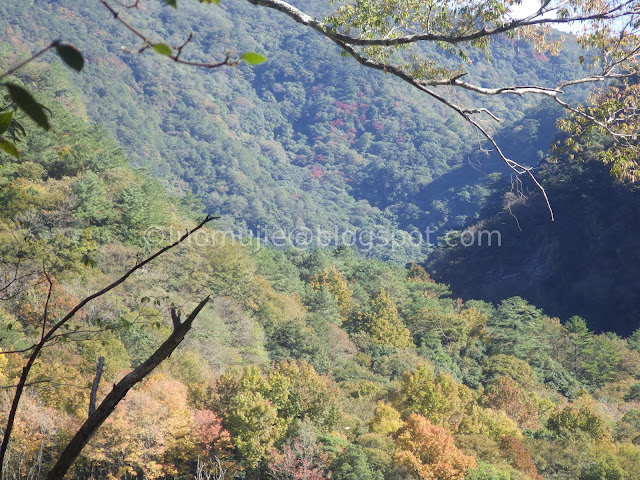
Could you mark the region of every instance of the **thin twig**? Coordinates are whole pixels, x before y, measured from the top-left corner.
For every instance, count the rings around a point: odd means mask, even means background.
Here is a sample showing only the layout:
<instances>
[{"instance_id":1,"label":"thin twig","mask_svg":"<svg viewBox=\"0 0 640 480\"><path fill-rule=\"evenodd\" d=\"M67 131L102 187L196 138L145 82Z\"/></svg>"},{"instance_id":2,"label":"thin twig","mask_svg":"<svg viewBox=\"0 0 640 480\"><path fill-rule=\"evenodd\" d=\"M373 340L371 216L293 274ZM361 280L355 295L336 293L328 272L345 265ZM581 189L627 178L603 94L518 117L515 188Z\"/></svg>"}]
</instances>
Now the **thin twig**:
<instances>
[{"instance_id":1,"label":"thin twig","mask_svg":"<svg viewBox=\"0 0 640 480\"><path fill-rule=\"evenodd\" d=\"M38 380L26 383L25 386L28 387L33 386L44 383L51 383L51 380L46 380L42 379L44 380ZM15 384L17 385L10 385L0 386L0 389L12 389L17 387L19 385Z\"/></svg>"},{"instance_id":2,"label":"thin twig","mask_svg":"<svg viewBox=\"0 0 640 480\"><path fill-rule=\"evenodd\" d=\"M34 54L29 58L21 63L13 67L1 75L0 76L0 80L1 80L8 76L12 75L16 72L45 53L59 45L59 41L57 40L52 42L41 50Z\"/></svg>"},{"instance_id":3,"label":"thin twig","mask_svg":"<svg viewBox=\"0 0 640 480\"><path fill-rule=\"evenodd\" d=\"M212 69L224 66L235 66L240 63L240 59L232 59L230 54L226 54L224 59L218 62L202 62L183 60L181 57L184 48L190 43L193 38L193 33L190 33L185 42L177 47L168 47L177 52L166 57L179 64L196 67ZM143 52L161 42L155 42L145 35L130 23L123 19L120 13L115 9L105 0L98 1L110 12L114 19L124 26L128 30L142 41L142 45L138 50L133 51L123 47L125 51L138 54ZM123 5L119 2L115 2L127 9L133 8L137 8L138 1L133 5L127 6Z\"/></svg>"}]
</instances>

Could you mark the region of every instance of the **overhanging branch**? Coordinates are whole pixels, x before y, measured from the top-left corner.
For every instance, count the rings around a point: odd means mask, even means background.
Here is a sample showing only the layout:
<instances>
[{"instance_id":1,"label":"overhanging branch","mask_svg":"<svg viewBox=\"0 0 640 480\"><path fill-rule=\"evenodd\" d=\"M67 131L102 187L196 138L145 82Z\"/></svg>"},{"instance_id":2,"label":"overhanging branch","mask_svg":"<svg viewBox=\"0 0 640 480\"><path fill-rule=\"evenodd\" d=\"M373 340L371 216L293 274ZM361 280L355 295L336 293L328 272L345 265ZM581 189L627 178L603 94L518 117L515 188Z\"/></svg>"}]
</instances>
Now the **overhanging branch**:
<instances>
[{"instance_id":1,"label":"overhanging branch","mask_svg":"<svg viewBox=\"0 0 640 480\"><path fill-rule=\"evenodd\" d=\"M387 47L404 45L421 42L443 42L453 44L464 43L516 30L522 27L544 25L558 25L576 22L583 22L599 20L613 20L623 17L640 14L638 9L625 9L634 4L635 0L629 0L617 6L604 11L588 15L580 15L551 18L545 18L546 14L553 12L556 8L547 8L550 2L546 2L539 10L521 19L516 19L491 27L484 27L468 33L438 34L428 32L424 33L405 35L389 38L361 38L334 31L324 22L315 19L301 10L282 0L246 0L251 4L268 8L284 13L298 23L309 27L332 39L355 46L382 46Z\"/></svg>"},{"instance_id":2,"label":"overhanging branch","mask_svg":"<svg viewBox=\"0 0 640 480\"><path fill-rule=\"evenodd\" d=\"M433 91L407 73L395 67L388 65L375 62L368 58L361 55L355 48L341 42L334 40L342 49L348 53L360 63L365 66L390 73L400 78L441 103L452 109L460 115L477 130L486 140L490 142L501 159L515 174L520 175L525 174L530 177L540 191L544 198L550 215L551 221L554 221L554 214L546 191L536 177L531 167L526 167L515 161L506 157L491 134L474 119L472 118L472 114L479 113L486 113L495 120L500 120L486 108L476 109L466 109L449 101L449 100ZM554 93L553 98L557 97Z\"/></svg>"}]
</instances>

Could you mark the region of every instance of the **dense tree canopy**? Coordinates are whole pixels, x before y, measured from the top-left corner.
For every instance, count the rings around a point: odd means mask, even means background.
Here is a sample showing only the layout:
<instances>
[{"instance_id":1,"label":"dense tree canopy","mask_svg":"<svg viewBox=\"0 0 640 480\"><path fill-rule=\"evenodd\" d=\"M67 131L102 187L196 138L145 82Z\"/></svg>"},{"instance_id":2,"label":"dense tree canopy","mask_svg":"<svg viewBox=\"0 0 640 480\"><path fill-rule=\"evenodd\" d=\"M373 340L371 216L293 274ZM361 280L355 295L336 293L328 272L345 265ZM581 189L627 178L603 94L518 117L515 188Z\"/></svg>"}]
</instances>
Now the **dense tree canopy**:
<instances>
[{"instance_id":1,"label":"dense tree canopy","mask_svg":"<svg viewBox=\"0 0 640 480\"><path fill-rule=\"evenodd\" d=\"M291 219L287 227L325 225L346 227L340 213L376 219L367 226L390 225L377 209L396 215L401 229L459 223L477 212L476 204L486 196L486 186L464 186L452 193L430 183L476 148L474 133L459 127L469 123L512 169L531 176L544 146L522 147L536 131L549 141L549 126L560 114L546 103L544 110L524 120L514 113L531 109L539 96L572 113L560 127L573 133L565 149L580 151L585 143L603 134L613 142L601 153L617 176L633 179L633 121L632 88L635 63L634 2L545 2L525 14L518 2L431 3L355 2L331 6L319 1L305 5L308 14L282 1L252 2L260 11L236 4L196 7L192 1L178 2L177 19L156 1L125 4L86 0L86 4L59 2L52 31L70 38L92 61L99 60L93 72L134 62L132 70L120 78L126 83L140 81L140 74L159 60L128 60L114 40L136 35L91 6L101 3L120 13L117 18L135 30L142 45L126 42L125 51L149 51L181 61L226 67L235 64L249 48L267 53L274 70L258 68L248 89L232 74L221 74L213 95L203 97L195 89L185 99L179 86L188 80L165 73L135 86L153 94L158 118L145 119L149 108L131 108L139 102L128 91L105 95L111 88L106 78L87 90L101 110L99 118L111 124L139 162L152 167L159 176L174 175L189 183L208 207L235 214L248 229L273 228L272 204L307 212ZM325 61L336 54L317 36L305 36L303 42L280 36L282 13L324 35L363 65L388 72L423 92L407 90L390 104L363 102L374 89L399 85L374 74L362 83L345 61ZM229 129L263 137L260 162L250 161L244 138L229 135ZM74 9L101 34L104 47L91 40L79 18L65 14ZM262 208L248 208L253 193L252 182L268 189L270 198L256 199ZM304 71L310 59L326 63L323 80ZM591 85L601 85L584 113L580 104ZM109 112L109 104L125 98L128 104L115 119ZM272 190L283 176L304 189ZM384 189L377 195L371 188L379 174L389 177ZM37 41L25 24L10 35ZM318 203L340 205L338 215L328 216ZM548 27L567 25L580 35L551 32ZM222 169L214 157L229 157L231 151L236 160ZM212 174L222 181L214 190L201 178ZM397 122L398 101L408 103L402 124ZM281 113L261 111L275 102L282 104ZM329 79L333 74L349 79L335 87ZM149 124L141 139L132 134L141 124ZM201 129L203 113L216 127ZM38 4L19 13L38 16ZM226 58L220 44L240 53ZM375 208L349 202L349 197L367 201ZM415 255L415 250L395 252L391 256ZM286 157L302 170L281 163ZM448 135L435 131L443 125L442 118ZM519 133L504 139L504 130ZM202 141L209 144L209 153L202 151ZM155 138L161 129L168 138ZM408 168L415 157L425 158ZM229 175L238 168L244 175ZM538 72L526 72L535 64ZM190 135L174 135L186 129ZM255 86L259 96L250 95ZM502 84L511 77L514 84Z\"/></svg>"},{"instance_id":2,"label":"dense tree canopy","mask_svg":"<svg viewBox=\"0 0 640 480\"><path fill-rule=\"evenodd\" d=\"M86 414L97 359L106 357L103 382L95 385L103 406L132 376L138 384L104 421L85 449L82 441L68 477L121 479L133 476L164 480L213 472L218 478L346 479L498 479L634 478L640 454L637 437L640 370L640 329L628 338L593 332L581 316L558 320L520 297L505 298L497 305L456 298L416 263L406 267L363 256L347 247L311 250L262 248L256 240L238 241L193 219L202 207L178 189L166 188L146 172L134 169L104 128L88 121L88 110L105 112L115 103L86 104L61 67L31 60L2 84L9 96L1 114L0 201L0 388L10 390L18 386L20 404L2 395L0 412L5 438L0 479L56 477L61 460L72 463L66 452L93 417ZM318 21L281 0L249 0L256 6L273 8L320 33L364 65L392 73L455 112L493 142L493 135L478 118L497 119L488 107L476 107L474 95L546 95L574 113L563 127L583 129L586 135L611 134L614 148L629 148L619 117L602 119L596 109L613 108L605 101L582 109L567 104L557 85L508 86L504 89L468 82L463 69L489 60L479 56L494 52L501 62L519 45L538 56L559 52L558 37L538 25L581 21L590 26L582 41L603 47L582 62L601 73L575 77L573 84L603 82L614 94L632 86L606 84L609 79L633 79L636 3L545 2L529 16L514 18L517 2L342 2L331 15L314 3ZM168 150L166 164L179 169L201 197L248 212L273 202L275 218L291 202L279 189L263 203L249 204L261 191L247 178L269 177L274 166L303 154L315 159L304 172L307 190L342 195L333 167L347 161L351 173L371 167L359 186L364 190L399 144L410 143L403 162L418 152L420 122L402 131L390 113L412 104L370 102L353 74L343 81L349 103L319 88L320 102L306 104L307 90L274 70L251 72L265 103L281 103L287 115L269 119L275 110L254 108L229 69L219 96L165 79L176 79L153 57L154 81L127 84L142 88L149 115L164 118L163 140L138 154L153 156L154 148L184 136L193 149L181 164ZM131 3L98 0L112 15L111 21L142 40L142 48L188 66L215 69L264 60L250 44L212 64L186 56L193 37L180 38L188 23L181 16L176 27L162 17L176 2ZM387 218L369 204L352 202L352 215L339 225L373 226ZM140 147L135 128L142 110L119 108L119 141ZM186 230L204 233L200 240L167 249L154 265L141 258ZM117 72L123 57L89 50L96 69ZM50 46L68 66L79 71L78 50L54 41ZM402 187L426 171L417 166L411 177L387 182L383 190L400 198ZM78 14L63 0L45 3L73 21ZM145 359L159 351L168 359L151 375ZM14 45L26 41L16 23L6 27ZM451 140L432 156L445 163L456 142ZM633 165L614 164L614 174L633 178ZM114 82L92 87L100 97L121 87ZM509 166L534 178L531 169L502 156ZM318 123L308 122L303 106L314 105ZM182 311L196 299L204 298L188 317ZM15 57L12 47L2 46L2 60ZM106 26L94 35L108 39L112 27ZM319 138L312 146L299 132ZM405 115L416 122L422 109ZM210 110L202 120L196 106ZM84 31L84 47L94 40ZM234 22L219 27L230 33ZM42 1L22 9L42 8ZM634 107L626 98L622 110Z\"/></svg>"},{"instance_id":3,"label":"dense tree canopy","mask_svg":"<svg viewBox=\"0 0 640 480\"><path fill-rule=\"evenodd\" d=\"M361 1L339 2L336 11L322 19L317 19L283 0L248 0L251 4L277 10L295 21L319 32L363 66L390 73L453 110L480 133L512 171L519 175L527 174L543 193L553 220L553 213L544 189L530 168L506 156L495 139L491 128L484 123L483 117L500 121L487 105L477 101L464 104L447 91L462 89L483 96L506 95L541 95L550 97L572 115L560 125L574 137L567 142L567 148L576 148L577 142L597 134L609 135L614 146L600 157L612 165L611 172L620 178L635 180L635 117L634 86L628 82L637 72L636 56L640 46L636 37L639 12L637 2L626 0L568 2L564 1L543 1L530 12L519 12L520 2L508 0L495 3L478 2L399 2L395 0L376 2ZM465 78L469 73L465 65L488 53L491 40L503 34L511 38L524 38L533 43L539 54L558 54L564 38L552 38L552 27L566 24L579 25L578 43L586 50L576 61L587 66L587 72L574 78L557 78L552 85L537 84L527 85L501 84L486 86ZM157 51L163 46L161 54L169 55L175 62L181 62L182 46L174 49L151 41L119 16L106 0L99 0L113 15L144 42L139 52L152 47ZM564 96L566 88L589 83L603 84L600 93L592 94L589 108L571 104ZM423 42L443 51L447 54L440 58L419 49ZM610 86L609 80L622 81L621 85ZM123 8L138 8L138 1ZM177 2L166 2L175 7Z\"/></svg>"}]
</instances>

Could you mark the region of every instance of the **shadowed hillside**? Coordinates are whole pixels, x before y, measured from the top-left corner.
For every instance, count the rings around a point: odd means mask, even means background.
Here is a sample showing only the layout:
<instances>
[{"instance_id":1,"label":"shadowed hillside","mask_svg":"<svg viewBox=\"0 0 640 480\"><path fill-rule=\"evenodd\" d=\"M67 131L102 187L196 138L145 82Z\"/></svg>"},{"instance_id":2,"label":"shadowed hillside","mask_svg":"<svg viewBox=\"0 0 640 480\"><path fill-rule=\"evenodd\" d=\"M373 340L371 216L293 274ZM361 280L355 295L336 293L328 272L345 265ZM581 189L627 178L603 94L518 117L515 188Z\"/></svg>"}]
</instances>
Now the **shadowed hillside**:
<instances>
[{"instance_id":1,"label":"shadowed hillside","mask_svg":"<svg viewBox=\"0 0 640 480\"><path fill-rule=\"evenodd\" d=\"M491 302L517 294L544 309L547 314L558 316L565 320L574 313L583 316L595 330L628 334L640 325L640 280L637 275L640 270L640 200L637 189L622 185L612 179L607 168L594 163L558 166L547 165L545 176L548 184L548 192L557 219L552 223L540 195L532 194L526 203L517 202L511 194L500 200L501 194L494 196L492 204L511 205L512 216L506 209L497 214L483 215L478 228L501 231L502 246L443 249L429 265L438 281L451 284L454 293L465 298L480 298Z\"/></svg>"}]
</instances>

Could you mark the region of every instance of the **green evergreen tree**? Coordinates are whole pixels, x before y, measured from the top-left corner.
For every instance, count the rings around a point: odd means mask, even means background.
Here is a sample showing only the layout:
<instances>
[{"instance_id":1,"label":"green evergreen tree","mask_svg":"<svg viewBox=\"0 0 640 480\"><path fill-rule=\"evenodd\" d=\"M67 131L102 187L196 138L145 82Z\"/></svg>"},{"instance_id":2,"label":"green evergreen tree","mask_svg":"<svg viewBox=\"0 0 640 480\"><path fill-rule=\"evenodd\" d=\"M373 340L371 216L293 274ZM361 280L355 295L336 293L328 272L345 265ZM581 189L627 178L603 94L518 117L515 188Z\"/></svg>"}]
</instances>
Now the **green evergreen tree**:
<instances>
[{"instance_id":1,"label":"green evergreen tree","mask_svg":"<svg viewBox=\"0 0 640 480\"><path fill-rule=\"evenodd\" d=\"M573 316L567 322L565 326L569 334L569 339L571 344L570 361L571 368L574 374L580 377L584 377L584 359L593 356L594 350L593 333L590 331L584 318L577 316Z\"/></svg>"},{"instance_id":2,"label":"green evergreen tree","mask_svg":"<svg viewBox=\"0 0 640 480\"><path fill-rule=\"evenodd\" d=\"M640 352L640 328L636 330L635 330L627 340L629 347L639 352Z\"/></svg>"},{"instance_id":3,"label":"green evergreen tree","mask_svg":"<svg viewBox=\"0 0 640 480\"><path fill-rule=\"evenodd\" d=\"M136 230L142 228L147 225L148 211L148 203L143 188L138 184L133 182L122 191L117 203L118 207L122 210L122 216L123 226L130 231Z\"/></svg>"},{"instance_id":4,"label":"green evergreen tree","mask_svg":"<svg viewBox=\"0 0 640 480\"><path fill-rule=\"evenodd\" d=\"M404 325L399 317L397 306L391 297L384 289L380 289L376 295L372 298L369 304L369 311L357 313L352 324L353 329L357 331L364 331L369 335L373 344L398 348L414 347L410 332Z\"/></svg>"},{"instance_id":5,"label":"green evergreen tree","mask_svg":"<svg viewBox=\"0 0 640 480\"><path fill-rule=\"evenodd\" d=\"M512 355L518 358L527 360L533 366L541 366L544 362L544 358L548 353L543 331L543 312L520 297L513 297L503 301L486 323L491 336L489 347L489 354L501 354Z\"/></svg>"},{"instance_id":6,"label":"green evergreen tree","mask_svg":"<svg viewBox=\"0 0 640 480\"><path fill-rule=\"evenodd\" d=\"M78 204L74 214L79 218L88 220L91 225L103 225L108 221L116 217L116 213L113 208L113 203L108 199L107 190L101 178L95 172L89 171L73 183L73 192Z\"/></svg>"},{"instance_id":7,"label":"green evergreen tree","mask_svg":"<svg viewBox=\"0 0 640 480\"><path fill-rule=\"evenodd\" d=\"M383 480L384 476L381 472L373 470L369 464L368 457L361 446L350 444L343 452L335 458L331 465L332 479L337 480Z\"/></svg>"}]
</instances>

